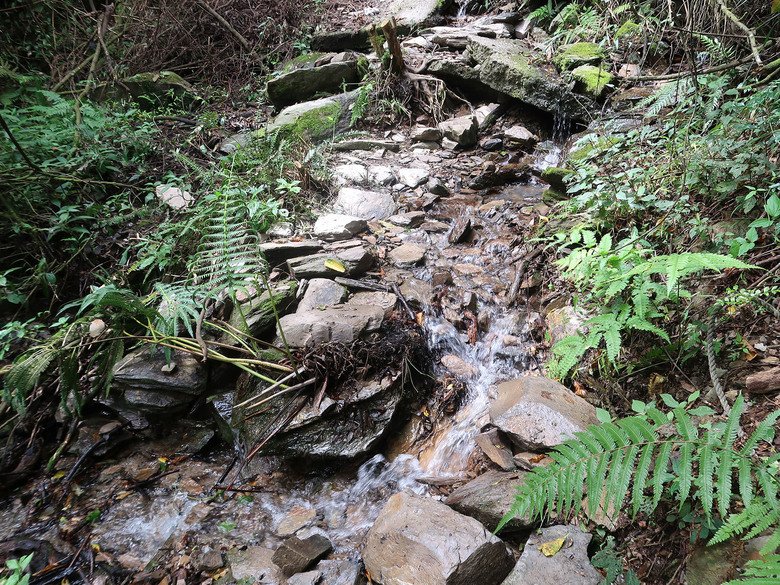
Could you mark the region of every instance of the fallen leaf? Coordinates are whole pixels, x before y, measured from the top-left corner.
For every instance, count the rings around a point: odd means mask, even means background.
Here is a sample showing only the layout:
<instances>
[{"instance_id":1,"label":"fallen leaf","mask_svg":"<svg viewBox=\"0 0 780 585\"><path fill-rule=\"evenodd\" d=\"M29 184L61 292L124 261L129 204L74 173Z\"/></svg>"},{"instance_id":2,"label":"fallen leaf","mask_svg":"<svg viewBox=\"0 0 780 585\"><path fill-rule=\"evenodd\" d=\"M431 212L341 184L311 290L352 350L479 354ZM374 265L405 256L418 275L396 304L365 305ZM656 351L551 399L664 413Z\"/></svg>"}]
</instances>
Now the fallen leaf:
<instances>
[{"instance_id":1,"label":"fallen leaf","mask_svg":"<svg viewBox=\"0 0 780 585\"><path fill-rule=\"evenodd\" d=\"M338 272L345 273L346 269L342 263L337 260L333 259L326 259L324 262L325 267L331 270L333 270Z\"/></svg>"},{"instance_id":2,"label":"fallen leaf","mask_svg":"<svg viewBox=\"0 0 780 585\"><path fill-rule=\"evenodd\" d=\"M580 382L576 381L574 381L575 390L575 394L578 396L583 397L587 396L587 392L585 388Z\"/></svg>"},{"instance_id":3,"label":"fallen leaf","mask_svg":"<svg viewBox=\"0 0 780 585\"><path fill-rule=\"evenodd\" d=\"M544 543L538 548L546 557L550 557L555 555L564 545L569 535L568 533L560 538L550 542Z\"/></svg>"}]
</instances>

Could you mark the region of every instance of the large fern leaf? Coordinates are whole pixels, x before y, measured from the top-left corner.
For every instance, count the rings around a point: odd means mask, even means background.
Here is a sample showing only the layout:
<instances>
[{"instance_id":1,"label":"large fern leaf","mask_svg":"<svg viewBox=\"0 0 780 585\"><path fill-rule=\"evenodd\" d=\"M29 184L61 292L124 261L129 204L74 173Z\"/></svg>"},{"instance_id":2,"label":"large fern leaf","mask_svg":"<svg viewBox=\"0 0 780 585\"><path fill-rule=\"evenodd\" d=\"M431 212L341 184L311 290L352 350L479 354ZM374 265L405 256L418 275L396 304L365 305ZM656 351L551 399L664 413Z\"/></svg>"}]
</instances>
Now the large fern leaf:
<instances>
[{"instance_id":1,"label":"large fern leaf","mask_svg":"<svg viewBox=\"0 0 780 585\"><path fill-rule=\"evenodd\" d=\"M663 497L684 501L693 500L708 517L717 510L726 520L712 541L717 542L735 535L753 536L780 522L780 503L777 498L778 476L774 459L763 461L755 458L754 449L762 441L772 440L774 423L780 416L780 411L773 413L760 424L738 452L733 449L745 400L739 395L725 424L714 423L702 434L692 418L681 406L673 410L673 425L664 413L655 408L649 408L644 415L628 417L618 422L593 425L566 441L551 453L553 462L545 468L537 468L525 475L525 484L519 488L513 507L499 525L499 529L515 516L544 519L546 515L580 512L584 498L588 501L588 512L592 516L599 505L621 509L627 497L634 515L641 509L653 513ZM746 508L740 513L728 515L731 499L739 497ZM780 528L771 541L776 548L780 542ZM677 465L670 466L672 453L677 453ZM733 491L735 473L739 477L737 492Z\"/></svg>"}]
</instances>

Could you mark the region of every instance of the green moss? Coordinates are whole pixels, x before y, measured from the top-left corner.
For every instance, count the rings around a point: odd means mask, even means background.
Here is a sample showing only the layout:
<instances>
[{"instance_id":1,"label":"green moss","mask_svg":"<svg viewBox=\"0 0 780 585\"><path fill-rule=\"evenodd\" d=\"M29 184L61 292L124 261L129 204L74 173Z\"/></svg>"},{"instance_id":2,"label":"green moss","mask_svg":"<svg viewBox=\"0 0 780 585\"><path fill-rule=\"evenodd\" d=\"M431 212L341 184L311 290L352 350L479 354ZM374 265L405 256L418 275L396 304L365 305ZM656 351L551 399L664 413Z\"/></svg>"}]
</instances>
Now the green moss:
<instances>
[{"instance_id":1,"label":"green moss","mask_svg":"<svg viewBox=\"0 0 780 585\"><path fill-rule=\"evenodd\" d=\"M607 85L612 82L613 76L600 67L589 65L581 65L572 71L572 76L576 82L575 89L580 92L585 94L592 98L597 99L601 97Z\"/></svg>"},{"instance_id":2,"label":"green moss","mask_svg":"<svg viewBox=\"0 0 780 585\"><path fill-rule=\"evenodd\" d=\"M306 68L313 65L318 59L324 55L324 53L318 52L312 52L296 57L284 65L283 72L286 73L294 70Z\"/></svg>"},{"instance_id":3,"label":"green moss","mask_svg":"<svg viewBox=\"0 0 780 585\"><path fill-rule=\"evenodd\" d=\"M567 169L556 167L550 167L541 172L541 178L545 181L550 184L551 188L558 192L566 193L565 178L575 173L574 171Z\"/></svg>"},{"instance_id":4,"label":"green moss","mask_svg":"<svg viewBox=\"0 0 780 585\"><path fill-rule=\"evenodd\" d=\"M632 21L627 21L622 24L614 34L614 39L617 40L624 39L628 40L633 39L638 37L641 31L641 27L637 24Z\"/></svg>"},{"instance_id":5,"label":"green moss","mask_svg":"<svg viewBox=\"0 0 780 585\"><path fill-rule=\"evenodd\" d=\"M576 162L584 159L596 152L600 150L606 149L618 142L617 138L600 137L595 134L589 134L579 142L577 148L570 151L567 157L567 162Z\"/></svg>"},{"instance_id":6,"label":"green moss","mask_svg":"<svg viewBox=\"0 0 780 585\"><path fill-rule=\"evenodd\" d=\"M341 105L335 102L318 109L309 111L300 116L290 129L291 133L295 136L300 138L325 136L334 132L339 120L341 113Z\"/></svg>"},{"instance_id":7,"label":"green moss","mask_svg":"<svg viewBox=\"0 0 780 585\"><path fill-rule=\"evenodd\" d=\"M606 53L598 44L589 42L580 42L561 46L553 60L554 63L559 70L567 70L583 64L587 64L598 63L606 57Z\"/></svg>"},{"instance_id":8,"label":"green moss","mask_svg":"<svg viewBox=\"0 0 780 585\"><path fill-rule=\"evenodd\" d=\"M259 359L269 362L278 362L287 357L285 353L279 350L275 349L269 349L260 353Z\"/></svg>"}]
</instances>

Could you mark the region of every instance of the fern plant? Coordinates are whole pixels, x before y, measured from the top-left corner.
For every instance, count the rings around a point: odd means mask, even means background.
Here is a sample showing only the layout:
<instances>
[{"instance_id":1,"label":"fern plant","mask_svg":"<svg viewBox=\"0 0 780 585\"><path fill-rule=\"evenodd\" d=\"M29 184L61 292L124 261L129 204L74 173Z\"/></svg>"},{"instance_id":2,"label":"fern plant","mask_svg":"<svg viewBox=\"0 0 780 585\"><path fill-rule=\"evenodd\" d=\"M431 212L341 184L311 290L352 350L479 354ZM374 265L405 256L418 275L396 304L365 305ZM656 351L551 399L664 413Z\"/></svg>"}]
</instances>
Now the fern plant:
<instances>
[{"instance_id":1,"label":"fern plant","mask_svg":"<svg viewBox=\"0 0 780 585\"><path fill-rule=\"evenodd\" d=\"M675 499L681 504L692 501L708 519L717 513L725 521L709 543L717 543L734 536L752 537L773 526L773 534L762 550L763 554L772 553L780 544L780 508L778 466L780 454L764 459L757 457L756 450L760 443L773 441L775 423L780 417L780 410L773 412L762 421L739 449L734 449L745 400L739 395L726 422L698 423L682 404L667 414L652 406L645 408L641 414L589 427L555 448L551 455L553 461L549 466L536 468L525 476L525 484L519 487L514 505L499 525L498 530L515 516L544 519L548 516L585 512L592 518L599 509L626 509L635 517L640 510L652 515L662 500ZM731 511L735 500L740 500L744 508L739 514Z\"/></svg>"},{"instance_id":2,"label":"fern plant","mask_svg":"<svg viewBox=\"0 0 780 585\"><path fill-rule=\"evenodd\" d=\"M679 284L687 277L705 270L720 271L729 268L747 269L752 266L732 257L709 253L684 253L653 256L651 252L638 244L636 234L614 246L610 234L606 234L597 241L595 232L587 229L575 229L569 234L558 238L561 245L581 245L566 257L558 261L564 275L579 287L587 287L586 302L599 305L601 312L584 323L584 332L563 339L552 349L555 359L549 367L556 377L565 377L589 349L599 348L603 343L608 361L615 366L622 344L622 337L625 332L632 330L649 332L670 343L669 334L651 321L664 316L665 305L675 305L682 299L691 297L692 293Z\"/></svg>"}]
</instances>

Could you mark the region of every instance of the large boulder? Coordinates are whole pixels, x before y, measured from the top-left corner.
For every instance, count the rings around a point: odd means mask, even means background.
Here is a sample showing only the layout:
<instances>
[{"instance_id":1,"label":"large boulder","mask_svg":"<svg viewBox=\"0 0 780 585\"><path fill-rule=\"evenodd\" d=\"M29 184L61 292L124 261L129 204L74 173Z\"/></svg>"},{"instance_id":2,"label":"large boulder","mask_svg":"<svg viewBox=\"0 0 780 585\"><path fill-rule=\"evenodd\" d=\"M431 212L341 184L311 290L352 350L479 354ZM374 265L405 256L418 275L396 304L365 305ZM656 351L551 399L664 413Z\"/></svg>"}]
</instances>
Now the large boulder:
<instances>
[{"instance_id":1,"label":"large boulder","mask_svg":"<svg viewBox=\"0 0 780 585\"><path fill-rule=\"evenodd\" d=\"M469 38L468 49L469 54L479 65L479 75L482 82L495 90L534 106L544 111L578 120L587 120L589 112L595 109L595 104L588 104L587 98L573 94L558 73L550 68L534 65L532 49L522 41L510 39L491 39L475 36Z\"/></svg>"},{"instance_id":2,"label":"large boulder","mask_svg":"<svg viewBox=\"0 0 780 585\"><path fill-rule=\"evenodd\" d=\"M441 122L438 127L445 137L455 142L460 146L467 147L474 145L477 141L479 124L475 115L469 115L455 118Z\"/></svg>"},{"instance_id":3,"label":"large boulder","mask_svg":"<svg viewBox=\"0 0 780 585\"><path fill-rule=\"evenodd\" d=\"M408 29L409 25L414 25L423 26L430 23L434 17L441 14L453 3L452 0L390 0L390 2L384 4L385 8L383 14L383 18L394 17L398 23Z\"/></svg>"},{"instance_id":4,"label":"large boulder","mask_svg":"<svg viewBox=\"0 0 780 585\"><path fill-rule=\"evenodd\" d=\"M472 585L477 582L483 585L497 585L510 571L513 563L512 556L506 546L474 519L459 514L440 502L404 491L391 497L367 535L363 556L364 563L373 580L384 585Z\"/></svg>"},{"instance_id":5,"label":"large boulder","mask_svg":"<svg viewBox=\"0 0 780 585\"><path fill-rule=\"evenodd\" d=\"M268 98L275 107L282 107L308 100L319 93L328 94L340 92L345 84L353 84L358 81L357 62L353 61L330 63L318 67L302 68L287 72L269 80L267 87Z\"/></svg>"},{"instance_id":6,"label":"large boulder","mask_svg":"<svg viewBox=\"0 0 780 585\"><path fill-rule=\"evenodd\" d=\"M575 82L575 90L593 99L598 99L602 97L607 87L613 81L613 76L602 67L591 65L581 65L573 70L571 74Z\"/></svg>"},{"instance_id":7,"label":"large boulder","mask_svg":"<svg viewBox=\"0 0 780 585\"><path fill-rule=\"evenodd\" d=\"M478 520L491 531L495 530L502 518L509 512L515 501L515 496L517 489L524 484L525 472L504 472L492 470L485 473L453 491L444 502L457 511ZM533 527L527 518L516 516L505 525L503 530L519 530Z\"/></svg>"},{"instance_id":8,"label":"large boulder","mask_svg":"<svg viewBox=\"0 0 780 585\"><path fill-rule=\"evenodd\" d=\"M558 525L545 528L540 532L532 534L526 543L522 555L508 577L503 581L502 585L536 585L542 583L553 583L557 585L596 585L603 579L591 564L587 552L588 545L591 539L591 535L580 531L579 527ZM542 546L562 538L565 539L560 550L549 556L544 554Z\"/></svg>"},{"instance_id":9,"label":"large boulder","mask_svg":"<svg viewBox=\"0 0 780 585\"><path fill-rule=\"evenodd\" d=\"M298 138L313 142L321 142L347 130L350 126L351 114L350 107L355 101L357 97L357 90L338 95L293 105L282 110L273 122L266 129L267 134L275 134L283 138L293 139Z\"/></svg>"},{"instance_id":10,"label":"large boulder","mask_svg":"<svg viewBox=\"0 0 780 585\"><path fill-rule=\"evenodd\" d=\"M298 312L283 316L279 321L279 329L283 332L287 344L293 347L301 347L329 342L340 343L350 343L357 339L364 333L378 330L384 318L384 311L381 307L368 305L357 305L355 306L342 306Z\"/></svg>"},{"instance_id":11,"label":"large boulder","mask_svg":"<svg viewBox=\"0 0 780 585\"><path fill-rule=\"evenodd\" d=\"M367 229L367 223L365 219L353 215L337 214L324 214L317 219L314 226L314 233L317 237L327 241L331 241L346 240L351 238Z\"/></svg>"},{"instance_id":12,"label":"large boulder","mask_svg":"<svg viewBox=\"0 0 780 585\"><path fill-rule=\"evenodd\" d=\"M347 187L343 187L339 191L334 207L337 210L349 215L358 217L366 220L379 219L384 219L393 215L397 211L397 206L391 195L386 192L371 191Z\"/></svg>"},{"instance_id":13,"label":"large boulder","mask_svg":"<svg viewBox=\"0 0 780 585\"><path fill-rule=\"evenodd\" d=\"M375 260L374 256L362 245L354 245L346 248L299 258L293 258L287 261L287 265L290 272L296 279L325 277L330 278L341 275L343 273L351 277L359 276L372 267Z\"/></svg>"},{"instance_id":14,"label":"large boulder","mask_svg":"<svg viewBox=\"0 0 780 585\"><path fill-rule=\"evenodd\" d=\"M498 386L498 396L489 409L492 423L504 432L511 441L522 449L533 451L546 451L573 437L575 432L585 431L588 425L597 424L596 408L557 382L540 376L529 376L503 383Z\"/></svg>"},{"instance_id":15,"label":"large boulder","mask_svg":"<svg viewBox=\"0 0 780 585\"><path fill-rule=\"evenodd\" d=\"M325 396L316 407L310 400L282 431L276 434L264 444L261 454L288 457L303 457L321 459L351 459L369 452L376 447L393 421L402 397L401 375L387 375L379 380L357 381L342 384L337 395L333 397ZM281 395L261 406L255 417L246 417L257 409L248 409L244 406L234 409L233 420L240 421L237 425L242 440L248 445L255 445L266 436L267 426L286 404L289 396ZM240 383L236 398L239 403L256 395L266 387L265 383L260 382L255 385Z\"/></svg>"}]
</instances>

